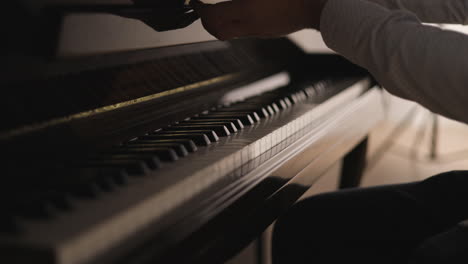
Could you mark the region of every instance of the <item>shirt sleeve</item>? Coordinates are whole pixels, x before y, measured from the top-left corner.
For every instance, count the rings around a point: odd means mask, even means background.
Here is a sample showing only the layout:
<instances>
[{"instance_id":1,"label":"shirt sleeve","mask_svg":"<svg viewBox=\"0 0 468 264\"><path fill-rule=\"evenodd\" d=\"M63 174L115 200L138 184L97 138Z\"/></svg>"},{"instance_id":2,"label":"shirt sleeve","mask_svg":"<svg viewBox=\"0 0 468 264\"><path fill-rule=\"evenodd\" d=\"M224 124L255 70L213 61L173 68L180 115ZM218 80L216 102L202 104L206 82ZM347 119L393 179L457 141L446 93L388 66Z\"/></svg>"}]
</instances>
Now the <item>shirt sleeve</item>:
<instances>
[{"instance_id":1,"label":"shirt sleeve","mask_svg":"<svg viewBox=\"0 0 468 264\"><path fill-rule=\"evenodd\" d=\"M396 95L419 103L432 111L462 122L468 123L468 35L421 24L415 15L406 11L392 11L374 3L358 0L328 0L322 12L320 28L325 42L328 46L354 63L365 68L390 92Z\"/></svg>"},{"instance_id":2,"label":"shirt sleeve","mask_svg":"<svg viewBox=\"0 0 468 264\"><path fill-rule=\"evenodd\" d=\"M468 24L468 0L367 0L373 2L392 10L402 10L412 12L422 21L428 23L437 23Z\"/></svg>"}]
</instances>

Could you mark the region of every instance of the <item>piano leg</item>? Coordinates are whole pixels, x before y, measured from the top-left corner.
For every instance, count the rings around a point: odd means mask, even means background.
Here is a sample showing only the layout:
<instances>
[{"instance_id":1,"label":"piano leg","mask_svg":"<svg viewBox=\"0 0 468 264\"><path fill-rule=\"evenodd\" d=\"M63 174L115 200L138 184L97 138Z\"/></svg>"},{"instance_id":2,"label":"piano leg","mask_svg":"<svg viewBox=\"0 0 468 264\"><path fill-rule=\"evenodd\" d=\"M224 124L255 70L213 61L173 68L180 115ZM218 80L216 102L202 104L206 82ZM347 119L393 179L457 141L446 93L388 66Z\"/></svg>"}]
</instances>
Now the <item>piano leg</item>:
<instances>
[{"instance_id":1,"label":"piano leg","mask_svg":"<svg viewBox=\"0 0 468 264\"><path fill-rule=\"evenodd\" d=\"M344 157L339 186L340 189L351 188L358 187L362 178L365 169L366 163L366 157L368 142L368 136L360 142L355 148Z\"/></svg>"}]
</instances>

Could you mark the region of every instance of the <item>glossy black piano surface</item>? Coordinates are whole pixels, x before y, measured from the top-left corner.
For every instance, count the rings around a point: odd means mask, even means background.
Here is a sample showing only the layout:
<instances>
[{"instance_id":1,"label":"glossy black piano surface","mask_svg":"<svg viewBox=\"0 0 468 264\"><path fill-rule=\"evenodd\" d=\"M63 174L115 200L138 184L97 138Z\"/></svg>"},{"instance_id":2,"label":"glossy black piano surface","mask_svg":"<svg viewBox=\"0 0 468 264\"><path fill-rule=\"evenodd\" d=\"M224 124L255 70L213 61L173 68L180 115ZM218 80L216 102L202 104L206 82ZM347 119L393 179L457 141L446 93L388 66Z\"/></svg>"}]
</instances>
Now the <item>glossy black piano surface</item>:
<instances>
[{"instance_id":1,"label":"glossy black piano surface","mask_svg":"<svg viewBox=\"0 0 468 264\"><path fill-rule=\"evenodd\" d=\"M38 49L29 49L20 24L8 50L2 50L7 63L1 79L3 101L1 105L0 146L2 153L2 184L0 188L0 262L8 263L219 263L228 259L258 235L301 196L327 169L361 142L381 117L380 94L365 71L334 55L305 54L286 38L267 40L243 40L220 42L197 35L201 28L196 23L183 30L159 32L152 30L153 37L144 36L111 47L102 39L80 41L79 34L90 26L75 17L73 23L60 20L62 30L51 31L48 23L38 25L35 34L45 33L38 42ZM117 7L134 8L131 2L89 1L20 1L15 10L30 10L40 22L48 21L49 10L64 10L69 14L77 10L86 17L91 13L104 27L96 26L96 31L115 26L108 22L120 18L122 29L137 22L145 27L152 28L127 16L114 17ZM162 5L156 0L151 8L156 11ZM149 5L138 1L137 7Z\"/></svg>"}]
</instances>

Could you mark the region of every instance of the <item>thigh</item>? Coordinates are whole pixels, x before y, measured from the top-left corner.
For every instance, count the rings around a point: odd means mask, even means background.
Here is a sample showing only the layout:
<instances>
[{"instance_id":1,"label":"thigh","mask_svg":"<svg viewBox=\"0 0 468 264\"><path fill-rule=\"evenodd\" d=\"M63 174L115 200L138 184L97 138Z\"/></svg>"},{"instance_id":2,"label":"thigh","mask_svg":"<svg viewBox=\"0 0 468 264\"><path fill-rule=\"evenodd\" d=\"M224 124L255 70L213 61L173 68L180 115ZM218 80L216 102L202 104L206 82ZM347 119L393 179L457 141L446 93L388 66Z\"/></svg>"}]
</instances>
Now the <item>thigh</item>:
<instances>
[{"instance_id":1,"label":"thigh","mask_svg":"<svg viewBox=\"0 0 468 264\"><path fill-rule=\"evenodd\" d=\"M411 264L444 264L448 263L453 264L464 264L468 263L468 226L460 224L427 239L413 252L409 262Z\"/></svg>"},{"instance_id":2,"label":"thigh","mask_svg":"<svg viewBox=\"0 0 468 264\"><path fill-rule=\"evenodd\" d=\"M275 228L273 246L275 263L308 263L312 261L319 263L335 263L354 260L360 263L392 263L404 261L414 249L418 245L426 239L468 217L467 211L460 208L468 203L468 195L464 188L468 186L468 174L464 172L451 172L435 176L427 180L415 183L348 190L319 195L305 200L294 206L290 211L280 218Z\"/></svg>"}]
</instances>

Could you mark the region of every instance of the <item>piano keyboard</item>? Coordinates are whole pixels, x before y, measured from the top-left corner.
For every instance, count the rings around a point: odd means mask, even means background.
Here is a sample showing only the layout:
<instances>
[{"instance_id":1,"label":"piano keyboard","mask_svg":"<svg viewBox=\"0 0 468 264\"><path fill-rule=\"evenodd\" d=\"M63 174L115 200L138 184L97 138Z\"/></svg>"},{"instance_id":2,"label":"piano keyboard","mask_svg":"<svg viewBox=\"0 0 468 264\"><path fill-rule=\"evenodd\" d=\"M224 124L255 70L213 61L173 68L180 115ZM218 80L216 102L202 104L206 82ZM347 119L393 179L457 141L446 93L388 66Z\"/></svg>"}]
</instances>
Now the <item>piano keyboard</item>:
<instances>
[{"instance_id":1,"label":"piano keyboard","mask_svg":"<svg viewBox=\"0 0 468 264\"><path fill-rule=\"evenodd\" d=\"M157 129L99 153L94 153L85 158L67 164L66 175L54 175L54 181L42 185L43 193L26 194L25 204L13 206L7 214L1 217L3 230L0 230L0 249L5 245L18 251L30 252L29 257L34 256L53 263L74 264L87 263L93 259L103 256L109 251L152 225L158 227L155 233L167 227L163 219L174 217L181 219L192 212L176 210L191 199L203 202L204 194L220 190L247 180L259 180L248 178L250 172L262 166L265 162L279 153L334 115L341 106L362 95L369 87L371 81L364 79L354 82L334 80L318 81L308 86L287 86L236 102L219 106L166 127ZM18 263L27 263L31 258ZM204 208L191 208L195 211Z\"/></svg>"}]
</instances>

